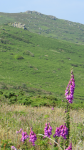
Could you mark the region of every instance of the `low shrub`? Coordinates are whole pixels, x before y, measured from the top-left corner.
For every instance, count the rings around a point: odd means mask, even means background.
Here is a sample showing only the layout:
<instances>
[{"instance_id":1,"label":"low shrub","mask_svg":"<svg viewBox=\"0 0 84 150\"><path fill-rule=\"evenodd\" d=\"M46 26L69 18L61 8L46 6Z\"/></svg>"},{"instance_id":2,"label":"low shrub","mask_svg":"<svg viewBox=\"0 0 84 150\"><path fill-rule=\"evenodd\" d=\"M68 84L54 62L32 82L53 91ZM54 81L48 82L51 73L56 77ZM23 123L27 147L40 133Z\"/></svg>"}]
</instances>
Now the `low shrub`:
<instances>
[{"instance_id":1,"label":"low shrub","mask_svg":"<svg viewBox=\"0 0 84 150\"><path fill-rule=\"evenodd\" d=\"M17 55L15 55L14 58L19 60L20 59L24 59L23 56Z\"/></svg>"}]
</instances>

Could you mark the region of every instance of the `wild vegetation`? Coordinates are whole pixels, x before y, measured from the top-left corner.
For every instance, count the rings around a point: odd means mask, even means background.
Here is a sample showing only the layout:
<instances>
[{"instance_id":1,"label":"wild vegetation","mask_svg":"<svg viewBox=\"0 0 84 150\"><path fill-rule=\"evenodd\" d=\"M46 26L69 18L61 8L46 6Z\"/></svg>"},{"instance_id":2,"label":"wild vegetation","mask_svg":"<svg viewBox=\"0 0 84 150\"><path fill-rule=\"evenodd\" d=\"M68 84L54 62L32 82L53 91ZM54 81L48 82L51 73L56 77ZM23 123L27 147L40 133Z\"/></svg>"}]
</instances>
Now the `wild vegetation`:
<instances>
[{"instance_id":1,"label":"wild vegetation","mask_svg":"<svg viewBox=\"0 0 84 150\"><path fill-rule=\"evenodd\" d=\"M78 102L83 105L83 99L84 101L83 94L84 79L83 77L84 69L83 71L84 65L84 46L82 45L59 41L59 40L49 38L38 35L22 29L18 29L13 27L8 28L10 27L8 25L4 25L0 27L0 80L0 87L3 92L4 88L6 92L10 92L12 91L16 93L23 89L27 94L28 96L35 95L47 94L48 95L55 95L56 98L63 99L64 97L64 91L66 87L66 85L69 79L69 74L70 70L72 67L74 68L76 84L76 91L74 97L75 97L74 102L76 102L76 106Z\"/></svg>"},{"instance_id":2,"label":"wild vegetation","mask_svg":"<svg viewBox=\"0 0 84 150\"><path fill-rule=\"evenodd\" d=\"M13 23L12 15L15 17L15 14L12 14L10 18L5 14L2 13L1 19L0 32L0 146L1 150L7 149L8 150L16 148L10 146L15 146L19 150L28 150L26 149L35 150L39 150L43 149L50 150L56 150L61 149L65 150L71 142L74 150L78 149L83 150L84 148L84 116L83 118L84 110L84 97L83 93L84 79L83 75L84 73L84 45L73 43L39 35L30 31L17 28L8 25L8 20ZM66 105L65 96L67 96L67 89L64 97L64 95L67 83L68 83L70 75L68 74L73 67L76 85L75 89L73 104ZM55 134L56 127L61 128L65 127L66 128L64 123L66 123L69 133L68 135L66 131L67 137L67 143L60 138L54 138ZM34 138L35 146L32 146L32 138L30 143L28 139L23 141L25 135L27 139L30 132L31 127L31 133L34 134L35 140ZM44 131L47 127L48 126L51 138L43 138ZM73 99L70 94L67 99L71 98L69 102ZM30 15L25 13L21 13L18 15ZM3 25L4 21L3 16L8 18L4 20L6 24ZM50 19L55 21L60 19L53 19L50 15ZM65 136L60 133L63 138ZM46 17L46 16L40 14L41 16ZM73 42L76 42L74 37ZM55 141L58 142L56 146ZM16 130L18 134L16 134Z\"/></svg>"}]
</instances>

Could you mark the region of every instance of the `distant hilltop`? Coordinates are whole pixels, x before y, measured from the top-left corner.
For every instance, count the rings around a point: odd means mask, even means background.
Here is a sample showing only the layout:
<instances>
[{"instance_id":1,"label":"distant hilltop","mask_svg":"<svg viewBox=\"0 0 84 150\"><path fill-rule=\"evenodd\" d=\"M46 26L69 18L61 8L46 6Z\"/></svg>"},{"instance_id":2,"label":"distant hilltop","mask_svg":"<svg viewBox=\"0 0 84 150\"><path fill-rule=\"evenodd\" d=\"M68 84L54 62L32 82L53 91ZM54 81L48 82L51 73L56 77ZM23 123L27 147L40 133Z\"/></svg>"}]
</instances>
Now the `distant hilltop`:
<instances>
[{"instance_id":1,"label":"distant hilltop","mask_svg":"<svg viewBox=\"0 0 84 150\"><path fill-rule=\"evenodd\" d=\"M37 15L42 15L40 16L45 15L41 13L36 11L31 11L27 10L29 11L24 12L28 14L33 14L33 13ZM50 19L54 20L58 19L56 17L51 15L47 15Z\"/></svg>"}]
</instances>

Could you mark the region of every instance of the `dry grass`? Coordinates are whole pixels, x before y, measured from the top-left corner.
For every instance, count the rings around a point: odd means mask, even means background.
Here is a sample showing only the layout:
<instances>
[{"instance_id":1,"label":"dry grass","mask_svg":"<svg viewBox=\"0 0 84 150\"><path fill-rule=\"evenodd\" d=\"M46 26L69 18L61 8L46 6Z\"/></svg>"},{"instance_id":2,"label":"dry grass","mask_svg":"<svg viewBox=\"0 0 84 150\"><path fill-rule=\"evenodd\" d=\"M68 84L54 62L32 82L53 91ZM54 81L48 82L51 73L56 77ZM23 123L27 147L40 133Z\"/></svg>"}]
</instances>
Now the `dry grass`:
<instances>
[{"instance_id":1,"label":"dry grass","mask_svg":"<svg viewBox=\"0 0 84 150\"><path fill-rule=\"evenodd\" d=\"M50 122L50 126L51 125L53 129L52 133L54 134L56 127L61 126L59 125L64 124L65 120L65 116L66 114L64 109L62 108L56 108L55 106L54 110L48 107L34 107L34 108L30 106L16 105L10 105L4 104L0 105L0 142L3 138L3 140L11 139L13 143L20 143L21 134L17 136L16 131L20 129L21 128L25 131L27 131L29 135L29 132L31 126L32 126L34 131L38 130L40 127L41 131L44 130L45 124L46 122ZM81 141L81 139L82 138L78 137L82 135L79 135L77 125L80 124L84 125L84 110L80 110L80 109L78 110L71 110L70 114L71 120L71 136L73 145L73 149L76 150L84 150L84 141ZM78 140L76 141L81 143L77 145L73 142L76 140ZM79 149L78 147L79 145Z\"/></svg>"}]
</instances>

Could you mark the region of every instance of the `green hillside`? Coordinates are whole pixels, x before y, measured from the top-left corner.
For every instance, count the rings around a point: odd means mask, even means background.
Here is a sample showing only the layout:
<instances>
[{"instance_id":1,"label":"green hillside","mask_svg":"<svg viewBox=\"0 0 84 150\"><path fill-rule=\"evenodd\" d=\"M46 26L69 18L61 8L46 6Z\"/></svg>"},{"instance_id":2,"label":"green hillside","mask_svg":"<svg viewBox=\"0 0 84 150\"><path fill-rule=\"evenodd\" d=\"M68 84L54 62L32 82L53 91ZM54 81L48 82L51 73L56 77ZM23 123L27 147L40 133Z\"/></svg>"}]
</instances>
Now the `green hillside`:
<instances>
[{"instance_id":1,"label":"green hillside","mask_svg":"<svg viewBox=\"0 0 84 150\"><path fill-rule=\"evenodd\" d=\"M75 95L75 99L76 103L80 99L82 102L84 99L83 95L84 77L84 46L67 42L62 41L55 39L46 37L33 33L32 33L27 30L20 29L12 27L10 27L7 25L4 25L0 26L0 89L5 89L15 91L22 89L23 89L28 93L30 89L34 95L37 90L39 94L42 92L56 95L58 97L64 98L64 93L70 77L70 69L73 67L75 78L76 84Z\"/></svg>"},{"instance_id":2,"label":"green hillside","mask_svg":"<svg viewBox=\"0 0 84 150\"><path fill-rule=\"evenodd\" d=\"M50 37L62 40L64 40L76 43L84 44L84 25L79 23L72 22L67 20L59 19L53 16L46 15L33 11L26 11L28 12L20 13L0 13L0 24L7 23L15 23L13 22L19 23L19 22L26 25L26 27L29 31L43 35L47 37Z\"/></svg>"}]
</instances>

